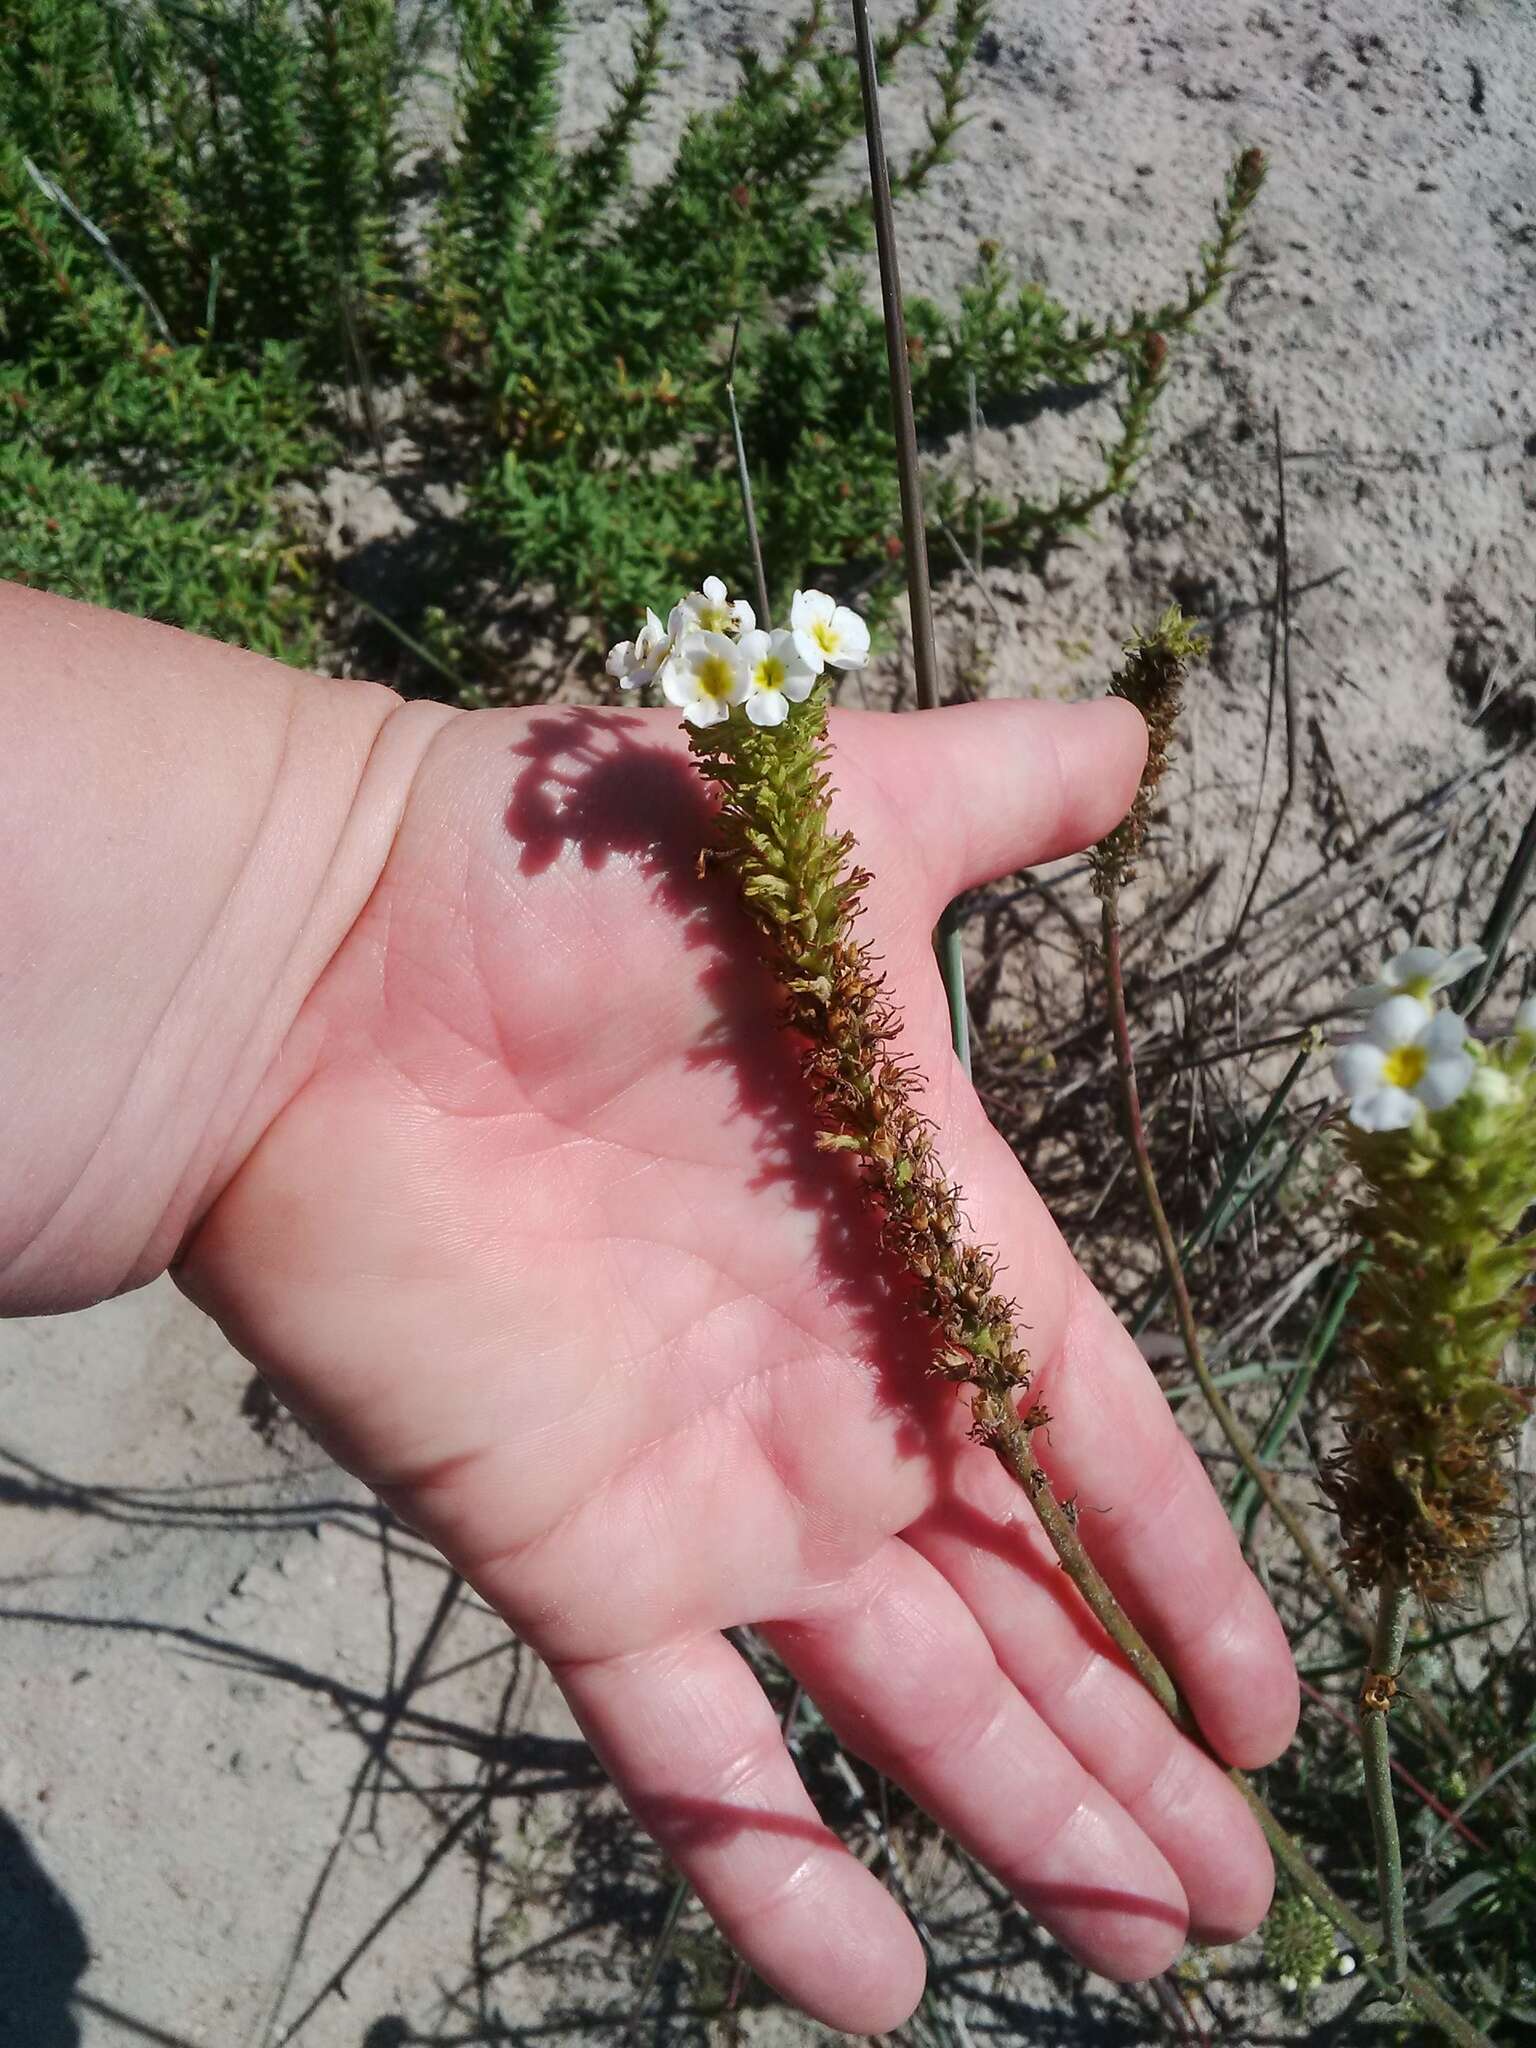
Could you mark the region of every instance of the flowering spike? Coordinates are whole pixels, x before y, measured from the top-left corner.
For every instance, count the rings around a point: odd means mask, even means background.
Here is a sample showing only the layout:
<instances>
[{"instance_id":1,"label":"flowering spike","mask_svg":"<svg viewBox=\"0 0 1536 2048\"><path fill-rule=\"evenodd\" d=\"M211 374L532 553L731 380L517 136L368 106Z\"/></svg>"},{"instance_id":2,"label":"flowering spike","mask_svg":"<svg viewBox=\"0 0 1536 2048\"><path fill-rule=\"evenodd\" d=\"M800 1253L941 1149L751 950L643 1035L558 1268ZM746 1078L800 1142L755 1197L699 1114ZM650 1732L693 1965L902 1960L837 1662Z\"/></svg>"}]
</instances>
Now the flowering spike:
<instances>
[{"instance_id":1,"label":"flowering spike","mask_svg":"<svg viewBox=\"0 0 1536 2048\"><path fill-rule=\"evenodd\" d=\"M689 730L690 747L719 794L723 860L732 868L783 994L783 1021L804 1045L803 1067L816 1106L818 1147L856 1158L865 1197L879 1220L882 1244L909 1276L918 1301L934 1325L933 1371L973 1387L977 1434L991 1444L1015 1417L1014 1399L1029 1383L1028 1356L1018 1337L1013 1306L998 1293L995 1260L963 1235L959 1191L938 1165L932 1128L912 1103L914 1070L889 1052L901 1022L854 924L868 875L852 862L853 840L830 829L826 690L824 680L772 727L734 716Z\"/></svg>"},{"instance_id":2,"label":"flowering spike","mask_svg":"<svg viewBox=\"0 0 1536 2048\"><path fill-rule=\"evenodd\" d=\"M1194 630L1177 605L1171 605L1150 633L1138 635L1125 645L1126 663L1111 679L1111 692L1133 704L1141 713L1148 727L1148 753L1138 792L1124 821L1092 848L1093 886L1102 899L1115 894L1133 878L1150 819L1153 796L1168 765L1169 751L1181 705L1183 682L1189 664L1203 654L1207 643Z\"/></svg>"},{"instance_id":3,"label":"flowering spike","mask_svg":"<svg viewBox=\"0 0 1536 2048\"><path fill-rule=\"evenodd\" d=\"M1500 1377L1506 1347L1527 1318L1536 1236L1519 1234L1536 1187L1536 1070L1530 1039L1519 1032L1495 1046L1468 1047L1462 1020L1445 1010L1432 1017L1420 995L1399 992L1378 1006L1371 1028L1338 1056L1354 1099L1345 1143L1364 1181L1357 1218L1372 1255L1354 1299L1350 1337L1359 1368L1348 1394L1344 1446L1328 1461L1323 1482L1341 1520L1350 1572L1362 1587L1401 1582L1431 1602L1453 1599L1468 1592L1502 1536L1506 1484L1501 1460L1525 1412ZM1386 1068L1407 1051L1429 1055L1416 1080L1398 1088ZM1442 970L1410 959L1402 981Z\"/></svg>"}]
</instances>

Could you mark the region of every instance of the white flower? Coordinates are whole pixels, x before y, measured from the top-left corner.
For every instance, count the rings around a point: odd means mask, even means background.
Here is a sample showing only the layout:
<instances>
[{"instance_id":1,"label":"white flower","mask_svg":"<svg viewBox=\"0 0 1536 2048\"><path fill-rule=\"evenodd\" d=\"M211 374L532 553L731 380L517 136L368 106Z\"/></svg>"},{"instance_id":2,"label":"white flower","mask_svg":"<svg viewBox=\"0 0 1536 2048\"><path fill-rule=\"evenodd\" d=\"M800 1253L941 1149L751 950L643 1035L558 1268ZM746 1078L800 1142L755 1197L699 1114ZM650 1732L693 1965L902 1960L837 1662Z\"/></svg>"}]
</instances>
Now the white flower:
<instances>
[{"instance_id":1,"label":"white flower","mask_svg":"<svg viewBox=\"0 0 1536 2048\"><path fill-rule=\"evenodd\" d=\"M1447 954L1429 946L1412 946L1398 952L1383 968L1381 979L1345 997L1346 1008L1370 1008L1392 995L1407 994L1423 998L1450 985L1483 962L1486 956L1479 947L1466 946Z\"/></svg>"},{"instance_id":2,"label":"white flower","mask_svg":"<svg viewBox=\"0 0 1536 2048\"><path fill-rule=\"evenodd\" d=\"M1523 1000L1516 1011L1512 1028L1512 1036L1528 1039L1536 1039L1536 994L1531 994Z\"/></svg>"},{"instance_id":3,"label":"white flower","mask_svg":"<svg viewBox=\"0 0 1536 2048\"><path fill-rule=\"evenodd\" d=\"M675 642L684 632L699 631L741 635L754 630L757 620L752 605L745 600L730 600L724 583L719 577L711 576L704 579L702 589L686 596L671 614L668 630Z\"/></svg>"},{"instance_id":4,"label":"white flower","mask_svg":"<svg viewBox=\"0 0 1536 2048\"><path fill-rule=\"evenodd\" d=\"M1293 1975L1287 1974L1279 1977L1278 1985L1282 1992L1289 1994L1296 1994L1299 1989L1298 1979Z\"/></svg>"},{"instance_id":5,"label":"white flower","mask_svg":"<svg viewBox=\"0 0 1536 2048\"><path fill-rule=\"evenodd\" d=\"M617 679L623 688L642 688L653 681L671 650L672 638L653 609L647 608L646 621L636 639L620 643L611 649L605 664L607 673Z\"/></svg>"},{"instance_id":6,"label":"white flower","mask_svg":"<svg viewBox=\"0 0 1536 2048\"><path fill-rule=\"evenodd\" d=\"M763 727L780 725L787 719L790 704L804 701L815 686L815 673L800 652L793 631L782 630L773 631L753 630L743 635L738 647L746 667L748 687L745 703L746 714L753 723Z\"/></svg>"},{"instance_id":7,"label":"white flower","mask_svg":"<svg viewBox=\"0 0 1536 2048\"><path fill-rule=\"evenodd\" d=\"M700 727L725 722L733 706L743 703L748 691L747 665L735 641L717 631L687 631L664 666L661 678L663 691L668 700L682 710L685 720Z\"/></svg>"},{"instance_id":8,"label":"white flower","mask_svg":"<svg viewBox=\"0 0 1536 2048\"><path fill-rule=\"evenodd\" d=\"M1413 1122L1418 1106L1437 1112L1453 1103L1471 1080L1475 1062L1465 1047L1466 1025L1459 1015L1446 1009L1436 1013L1416 995L1396 994L1379 1004L1362 1035L1344 1044L1333 1057L1335 1081L1350 1098L1349 1119L1359 1129L1376 1132L1404 1129Z\"/></svg>"},{"instance_id":9,"label":"white flower","mask_svg":"<svg viewBox=\"0 0 1536 2048\"><path fill-rule=\"evenodd\" d=\"M1338 1976L1342 1978L1347 1978L1355 1972L1357 1965L1357 1959L1353 1954L1346 1952L1338 1957L1336 1968Z\"/></svg>"},{"instance_id":10,"label":"white flower","mask_svg":"<svg viewBox=\"0 0 1536 2048\"><path fill-rule=\"evenodd\" d=\"M870 634L864 619L847 607L836 605L830 595L816 590L796 590L791 606L791 627L798 651L816 676L829 666L843 671L863 668L869 660Z\"/></svg>"}]
</instances>

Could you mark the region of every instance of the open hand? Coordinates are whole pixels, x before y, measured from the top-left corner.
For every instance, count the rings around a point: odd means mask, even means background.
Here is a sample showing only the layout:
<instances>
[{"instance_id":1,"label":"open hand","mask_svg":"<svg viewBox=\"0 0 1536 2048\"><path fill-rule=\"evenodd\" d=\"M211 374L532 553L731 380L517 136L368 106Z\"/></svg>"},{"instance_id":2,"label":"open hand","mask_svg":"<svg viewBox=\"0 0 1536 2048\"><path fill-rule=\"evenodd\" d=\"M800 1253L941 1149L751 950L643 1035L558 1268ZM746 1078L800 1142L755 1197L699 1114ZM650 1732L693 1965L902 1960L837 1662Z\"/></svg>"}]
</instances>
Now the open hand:
<instances>
[{"instance_id":1,"label":"open hand","mask_svg":"<svg viewBox=\"0 0 1536 2048\"><path fill-rule=\"evenodd\" d=\"M626 1798L760 1974L816 2017L861 2034L898 2024L921 1993L922 1953L898 1906L817 1820L761 1689L721 1631L751 1623L799 1677L846 1745L901 1784L1091 1967L1118 1978L1160 1971L1189 1934L1219 1943L1257 1924L1272 1883L1263 1839L1216 1765L1176 1733L1114 1655L1062 1574L1018 1489L967 1436L964 1399L926 1374L924 1335L895 1299L845 1161L818 1154L799 1066L728 877L696 870L709 827L706 791L666 713L545 709L452 717L427 749L378 888L301 1012L283 1053L286 1101L186 1248L178 1276L338 1455L443 1552L545 1659ZM1269 1761L1293 1733L1297 1692L1285 1640L1198 1465L1130 1339L1085 1279L955 1064L929 934L942 905L964 888L1086 845L1119 818L1137 782L1143 734L1126 707L995 704L919 715L835 714L836 824L852 827L872 883L863 927L904 1017L945 1162L1020 1309L1051 1424L1035 1445L1112 1586L1173 1670L1216 1751L1245 1766Z\"/></svg>"}]
</instances>

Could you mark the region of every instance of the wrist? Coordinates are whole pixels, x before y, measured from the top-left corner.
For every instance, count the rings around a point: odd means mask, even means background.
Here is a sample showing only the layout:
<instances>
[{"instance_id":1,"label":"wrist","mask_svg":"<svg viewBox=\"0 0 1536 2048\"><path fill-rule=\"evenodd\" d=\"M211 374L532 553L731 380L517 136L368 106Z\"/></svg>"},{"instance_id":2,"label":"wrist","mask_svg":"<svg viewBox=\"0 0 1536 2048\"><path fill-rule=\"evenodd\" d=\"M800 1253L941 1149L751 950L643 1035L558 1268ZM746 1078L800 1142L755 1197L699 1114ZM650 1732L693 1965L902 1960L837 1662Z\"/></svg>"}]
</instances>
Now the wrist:
<instances>
[{"instance_id":1,"label":"wrist","mask_svg":"<svg viewBox=\"0 0 1536 2048\"><path fill-rule=\"evenodd\" d=\"M0 871L7 873L8 973L0 989L0 1101L5 1102L13 1165L0 1196L0 1312L69 1309L147 1281L163 1268L299 1081L291 1039L306 998L367 901L386 858L419 761L450 710L402 702L382 685L325 680L158 626L23 592L1 592L0 621L11 657L0 699L9 739L0 802Z\"/></svg>"}]
</instances>

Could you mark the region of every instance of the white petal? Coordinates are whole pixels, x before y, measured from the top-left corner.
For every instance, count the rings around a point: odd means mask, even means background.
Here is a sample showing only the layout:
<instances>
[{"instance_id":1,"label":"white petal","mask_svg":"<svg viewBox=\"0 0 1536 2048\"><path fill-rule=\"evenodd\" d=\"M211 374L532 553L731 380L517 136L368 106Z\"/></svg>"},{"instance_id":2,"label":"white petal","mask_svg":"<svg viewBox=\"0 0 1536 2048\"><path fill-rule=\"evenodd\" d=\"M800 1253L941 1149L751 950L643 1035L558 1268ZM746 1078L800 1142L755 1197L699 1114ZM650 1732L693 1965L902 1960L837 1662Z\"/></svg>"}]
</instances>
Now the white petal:
<instances>
[{"instance_id":1,"label":"white petal","mask_svg":"<svg viewBox=\"0 0 1536 2048\"><path fill-rule=\"evenodd\" d=\"M751 689L745 701L746 714L753 723L761 727L775 727L784 723L788 715L789 705L784 693L778 689L763 690Z\"/></svg>"},{"instance_id":2,"label":"white petal","mask_svg":"<svg viewBox=\"0 0 1536 2048\"><path fill-rule=\"evenodd\" d=\"M798 635L792 630L779 629L772 632L770 636L772 652L783 664L789 673L803 668L808 675L814 673L801 655Z\"/></svg>"},{"instance_id":3,"label":"white petal","mask_svg":"<svg viewBox=\"0 0 1536 2048\"><path fill-rule=\"evenodd\" d=\"M866 621L849 607L838 606L833 613L832 629L839 642L840 653L855 656L867 656L870 645L870 634Z\"/></svg>"},{"instance_id":4,"label":"white petal","mask_svg":"<svg viewBox=\"0 0 1536 2048\"><path fill-rule=\"evenodd\" d=\"M1354 1097L1378 1087L1386 1055L1379 1047L1364 1038L1352 1041L1339 1049L1333 1059L1333 1072L1336 1083L1345 1094Z\"/></svg>"},{"instance_id":5,"label":"white petal","mask_svg":"<svg viewBox=\"0 0 1536 2048\"><path fill-rule=\"evenodd\" d=\"M779 693L794 703L804 702L815 688L816 678L808 673L786 667L785 676Z\"/></svg>"},{"instance_id":6,"label":"white petal","mask_svg":"<svg viewBox=\"0 0 1536 2048\"><path fill-rule=\"evenodd\" d=\"M1383 1087L1357 1098L1350 1106L1350 1120L1356 1127L1369 1132L1387 1132L1408 1127L1414 1121L1415 1105L1413 1097L1401 1088Z\"/></svg>"},{"instance_id":7,"label":"white petal","mask_svg":"<svg viewBox=\"0 0 1536 2048\"><path fill-rule=\"evenodd\" d=\"M653 672L667 648L668 638L665 627L654 612L648 608L645 623L635 641L635 650L637 661L648 666Z\"/></svg>"},{"instance_id":8,"label":"white petal","mask_svg":"<svg viewBox=\"0 0 1536 2048\"><path fill-rule=\"evenodd\" d=\"M691 614L686 601L681 601L672 608L668 618L666 631L668 640L675 644L687 629L691 621Z\"/></svg>"},{"instance_id":9,"label":"white petal","mask_svg":"<svg viewBox=\"0 0 1536 2048\"><path fill-rule=\"evenodd\" d=\"M1474 1072L1475 1063L1470 1054L1463 1051L1455 1051L1433 1058L1413 1091L1418 1100L1432 1111L1439 1111L1453 1104L1464 1091Z\"/></svg>"},{"instance_id":10,"label":"white petal","mask_svg":"<svg viewBox=\"0 0 1536 2048\"><path fill-rule=\"evenodd\" d=\"M745 673L745 666L738 643L721 631L707 630L692 636L700 644L698 658L716 657L726 660L734 670Z\"/></svg>"},{"instance_id":11,"label":"white petal","mask_svg":"<svg viewBox=\"0 0 1536 2048\"><path fill-rule=\"evenodd\" d=\"M663 693L667 700L679 708L685 708L696 701L698 694L692 675L682 661L675 659L667 662L662 669L660 677Z\"/></svg>"},{"instance_id":12,"label":"white petal","mask_svg":"<svg viewBox=\"0 0 1536 2048\"><path fill-rule=\"evenodd\" d=\"M812 589L795 591L791 609L791 627L798 633L820 623L830 623L836 611L834 600L826 593Z\"/></svg>"},{"instance_id":13,"label":"white petal","mask_svg":"<svg viewBox=\"0 0 1536 2048\"><path fill-rule=\"evenodd\" d=\"M1376 1008L1366 1029L1366 1035L1370 1041L1389 1051L1399 1046L1412 1044L1430 1020L1431 1012L1428 1005L1414 995L1399 994L1390 997Z\"/></svg>"},{"instance_id":14,"label":"white petal","mask_svg":"<svg viewBox=\"0 0 1536 2048\"><path fill-rule=\"evenodd\" d=\"M713 604L723 604L726 600L727 592L725 583L718 576L709 576L702 580L702 595Z\"/></svg>"},{"instance_id":15,"label":"white petal","mask_svg":"<svg viewBox=\"0 0 1536 2048\"><path fill-rule=\"evenodd\" d=\"M1514 1035L1525 1037L1536 1036L1536 993L1525 998L1519 1006L1515 1014L1512 1029Z\"/></svg>"},{"instance_id":16,"label":"white petal","mask_svg":"<svg viewBox=\"0 0 1536 2048\"><path fill-rule=\"evenodd\" d=\"M1385 980L1379 980L1352 991L1342 999L1342 1007L1350 1009L1371 1009L1396 992L1395 984Z\"/></svg>"},{"instance_id":17,"label":"white petal","mask_svg":"<svg viewBox=\"0 0 1536 2048\"><path fill-rule=\"evenodd\" d=\"M1438 949L1426 946L1410 946L1395 955L1384 970L1384 977L1400 989L1415 981L1434 980L1442 967L1446 956Z\"/></svg>"},{"instance_id":18,"label":"white petal","mask_svg":"<svg viewBox=\"0 0 1536 2048\"><path fill-rule=\"evenodd\" d=\"M684 719L698 727L706 727L726 721L729 715L729 706L723 701L702 696L684 706Z\"/></svg>"},{"instance_id":19,"label":"white petal","mask_svg":"<svg viewBox=\"0 0 1536 2048\"><path fill-rule=\"evenodd\" d=\"M741 656L749 668L755 668L775 650L773 644L775 637L766 632L753 628L744 632L738 644Z\"/></svg>"},{"instance_id":20,"label":"white petal","mask_svg":"<svg viewBox=\"0 0 1536 2048\"><path fill-rule=\"evenodd\" d=\"M811 637L810 630L797 627L793 633L795 651L801 662L813 677L820 676L826 665L826 658L819 644Z\"/></svg>"},{"instance_id":21,"label":"white petal","mask_svg":"<svg viewBox=\"0 0 1536 2048\"><path fill-rule=\"evenodd\" d=\"M626 679L635 666L635 644L627 640L612 647L606 658L605 667L607 674L611 677L622 680Z\"/></svg>"},{"instance_id":22,"label":"white petal","mask_svg":"<svg viewBox=\"0 0 1536 2048\"><path fill-rule=\"evenodd\" d=\"M1437 986L1447 987L1484 963L1487 956L1481 947L1470 945L1458 948L1446 957L1437 975Z\"/></svg>"},{"instance_id":23,"label":"white petal","mask_svg":"<svg viewBox=\"0 0 1536 2048\"><path fill-rule=\"evenodd\" d=\"M1448 1009L1438 1010L1418 1036L1418 1042L1432 1059L1442 1054L1454 1053L1462 1047L1467 1034L1466 1021L1457 1013Z\"/></svg>"},{"instance_id":24,"label":"white petal","mask_svg":"<svg viewBox=\"0 0 1536 2048\"><path fill-rule=\"evenodd\" d=\"M756 616L754 608L746 599L736 601L731 608L734 614L735 628L738 634L743 636L756 628Z\"/></svg>"}]
</instances>

